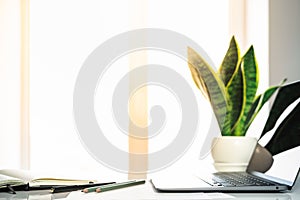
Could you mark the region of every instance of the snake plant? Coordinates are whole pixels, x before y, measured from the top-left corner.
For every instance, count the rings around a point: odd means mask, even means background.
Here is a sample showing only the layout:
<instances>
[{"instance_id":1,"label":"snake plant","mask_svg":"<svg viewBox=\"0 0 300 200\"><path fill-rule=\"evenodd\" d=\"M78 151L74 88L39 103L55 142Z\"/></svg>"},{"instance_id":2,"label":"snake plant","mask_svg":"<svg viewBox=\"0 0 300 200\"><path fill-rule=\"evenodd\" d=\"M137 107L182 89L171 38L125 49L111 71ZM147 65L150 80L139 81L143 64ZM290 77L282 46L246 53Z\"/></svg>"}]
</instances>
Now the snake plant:
<instances>
[{"instance_id":1,"label":"snake plant","mask_svg":"<svg viewBox=\"0 0 300 200\"><path fill-rule=\"evenodd\" d=\"M262 107L270 98L282 85L274 86L271 87L261 94L257 94L257 90L259 82L259 73L253 46L251 46L245 54L241 56L238 45L234 37L232 37L229 47L218 71L214 70L203 57L190 47L188 47L188 65L194 81L196 85L201 91L205 97L209 100L219 125L222 136L244 136L251 124Z\"/></svg>"}]
</instances>

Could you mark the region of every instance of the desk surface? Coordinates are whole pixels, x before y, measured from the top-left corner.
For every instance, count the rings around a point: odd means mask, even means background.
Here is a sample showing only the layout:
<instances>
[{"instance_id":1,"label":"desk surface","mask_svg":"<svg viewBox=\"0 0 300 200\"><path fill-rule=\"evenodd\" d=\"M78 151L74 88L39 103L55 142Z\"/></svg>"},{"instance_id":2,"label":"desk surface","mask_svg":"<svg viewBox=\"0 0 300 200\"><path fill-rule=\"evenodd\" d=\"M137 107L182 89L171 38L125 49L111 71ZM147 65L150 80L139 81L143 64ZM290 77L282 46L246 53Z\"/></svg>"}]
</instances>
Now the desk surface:
<instances>
[{"instance_id":1,"label":"desk surface","mask_svg":"<svg viewBox=\"0 0 300 200\"><path fill-rule=\"evenodd\" d=\"M0 193L0 200L15 200L13 199L32 200L46 200L59 199L64 200L68 199L73 200L81 200L88 199L86 200L103 199L113 199L115 200L120 199L124 200L129 199L131 200L138 199L154 200L158 199L165 200L194 199L229 199L252 200L260 199L267 200L296 200L300 199L300 178L299 176L292 192L278 193L234 193L236 194L230 193L226 194L218 193L157 193L153 190L152 186L148 181L146 184L118 190L110 191L103 193L92 193L86 194L79 192L66 193L54 194L49 194L49 191L45 191L19 192L15 195L10 194L6 193Z\"/></svg>"}]
</instances>

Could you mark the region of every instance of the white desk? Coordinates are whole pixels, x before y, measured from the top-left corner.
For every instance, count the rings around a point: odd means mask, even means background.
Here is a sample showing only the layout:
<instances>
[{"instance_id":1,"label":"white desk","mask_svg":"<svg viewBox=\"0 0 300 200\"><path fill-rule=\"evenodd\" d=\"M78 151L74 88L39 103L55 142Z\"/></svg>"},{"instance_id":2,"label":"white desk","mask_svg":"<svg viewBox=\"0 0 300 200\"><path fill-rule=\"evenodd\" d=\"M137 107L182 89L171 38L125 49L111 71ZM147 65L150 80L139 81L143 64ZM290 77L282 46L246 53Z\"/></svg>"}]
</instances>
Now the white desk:
<instances>
[{"instance_id":1,"label":"white desk","mask_svg":"<svg viewBox=\"0 0 300 200\"><path fill-rule=\"evenodd\" d=\"M148 181L145 185L141 185L102 193L94 193L84 194L79 191L78 192L54 194L55 195L49 194L49 191L19 192L18 191L16 195L12 195L7 193L0 193L0 200L12 200L16 199L21 200L50 200L54 199L69 200L82 200L86 199L89 200L100 199L129 200L140 199L151 200L155 199L156 200L166 200L166 199L170 200L174 199L178 200L187 199L225 199L252 200L296 200L300 199L300 179L299 177L293 191L284 193L231 193L227 194L205 193L157 193L153 190L152 186Z\"/></svg>"}]
</instances>

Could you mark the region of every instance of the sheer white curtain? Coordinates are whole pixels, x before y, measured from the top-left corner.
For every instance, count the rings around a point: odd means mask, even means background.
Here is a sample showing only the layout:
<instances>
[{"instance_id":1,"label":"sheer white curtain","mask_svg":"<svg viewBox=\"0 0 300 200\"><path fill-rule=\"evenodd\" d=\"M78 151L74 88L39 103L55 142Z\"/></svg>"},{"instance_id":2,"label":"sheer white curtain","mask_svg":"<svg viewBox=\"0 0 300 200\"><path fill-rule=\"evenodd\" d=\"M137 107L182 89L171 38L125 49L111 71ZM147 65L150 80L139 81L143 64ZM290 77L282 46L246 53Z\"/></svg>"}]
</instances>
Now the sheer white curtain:
<instances>
[{"instance_id":1,"label":"sheer white curtain","mask_svg":"<svg viewBox=\"0 0 300 200\"><path fill-rule=\"evenodd\" d=\"M52 1L30 0L30 128L30 149L21 138L21 112L20 53L20 2L1 0L1 26L6 31L1 31L1 60L0 88L2 98L1 103L0 150L0 167L19 167L26 166L26 162L20 158L26 158L32 170L47 169L65 171L82 171L96 173L103 175L128 177L116 172L95 161L81 144L76 132L72 108L74 83L82 64L89 54L99 45L114 35L137 28L159 28L173 30L190 38L199 44L209 55L217 67L221 61L226 51L229 40L232 34L238 35L239 41L244 47L254 43L258 56L259 65L266 65L261 74L267 73L267 44L268 38L267 11L268 1L254 0L250 1L244 0L242 6L236 6L235 0L224 1L220 0L205 1L193 0L183 1L159 0L143 1L146 5L147 12L140 14L139 9L134 9L135 0L90 1ZM204 140L199 136L187 154L172 167L177 168L182 168L189 159L197 160L199 152L199 146ZM148 52L148 61L153 63L171 65L175 64L176 57ZM232 8L245 10L245 12L237 12L244 16L245 21L241 22L230 15ZM186 66L176 70L190 80L191 78ZM110 138L124 148L128 148L128 141L121 141L117 138ZM168 143L162 140L161 147L150 142L149 151L155 151L156 148L162 147ZM141 14L146 16L145 25L138 24L138 18ZM150 105L157 99L149 90L148 96ZM239 26L245 22L242 27L246 28L244 32L235 31L232 27ZM30 159L20 153L30 150ZM126 61L121 60L119 64L129 65ZM162 95L163 101L172 97ZM267 83L267 79L262 78L263 83ZM196 95L200 96L199 92L195 89ZM207 128L201 127L202 131Z\"/></svg>"},{"instance_id":2,"label":"sheer white curtain","mask_svg":"<svg viewBox=\"0 0 300 200\"><path fill-rule=\"evenodd\" d=\"M77 135L72 114L72 98L75 80L83 62L92 50L114 35L137 28L143 28L147 27L173 30L190 38L199 44L211 57L217 65L221 62L230 38L228 19L229 5L227 1L198 1L194 0L184 1L173 1L169 0L161 1L142 1L147 7L143 14L136 5L137 1L70 1L37 1L31 0L31 69L30 73L31 83L31 148L31 169L49 168L62 170L95 171L102 175L108 174L113 175L118 173L98 163L89 155L81 144ZM175 56L166 56L162 53L156 52L148 52L148 63L165 64L173 68L190 80L191 86L195 88L196 96L200 96L193 83L186 63L178 60ZM113 133L107 133L110 140L115 145L128 149L128 140L114 133L115 124L106 124ZM125 63L126 72L128 65L125 58L113 63L122 69ZM192 151L193 159L198 160L199 142ZM149 91L148 96L149 104L159 98ZM149 151L155 151L158 146L150 141L149 146ZM178 121L175 116L169 115L166 109L167 116L169 121ZM163 95L160 102L172 100L168 95ZM111 77L111 82L117 82L121 77ZM166 141L161 141L161 148L169 143L165 137ZM139 20L144 17L145 21L140 24ZM105 87L113 89L113 84ZM99 100L105 97L101 96Z\"/></svg>"},{"instance_id":3,"label":"sheer white curtain","mask_svg":"<svg viewBox=\"0 0 300 200\"><path fill-rule=\"evenodd\" d=\"M4 168L8 167L15 168L19 168L21 165L20 154L21 156L20 139L20 67L20 51L21 47L20 40L21 36L20 31L21 27L20 6L20 1L16 0L7 1L5 0L1 0L0 3L0 55L0 124L0 168Z\"/></svg>"}]
</instances>

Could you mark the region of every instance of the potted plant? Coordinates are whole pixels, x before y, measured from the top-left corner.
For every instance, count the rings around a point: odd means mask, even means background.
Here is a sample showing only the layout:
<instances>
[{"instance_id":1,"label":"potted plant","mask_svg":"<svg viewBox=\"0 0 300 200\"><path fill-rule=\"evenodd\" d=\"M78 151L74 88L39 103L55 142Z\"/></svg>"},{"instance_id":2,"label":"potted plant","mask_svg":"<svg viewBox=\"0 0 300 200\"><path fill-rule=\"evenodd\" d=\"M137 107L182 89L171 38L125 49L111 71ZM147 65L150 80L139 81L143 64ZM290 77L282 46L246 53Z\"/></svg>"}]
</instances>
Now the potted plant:
<instances>
[{"instance_id":1,"label":"potted plant","mask_svg":"<svg viewBox=\"0 0 300 200\"><path fill-rule=\"evenodd\" d=\"M279 88L283 86L285 79L280 85L271 87L261 94L257 94L257 90L259 82L258 69L253 46L251 46L245 54L241 57L238 45L234 37L232 37L229 47L220 67L217 72L196 52L192 48L188 48L188 64L195 84L210 103L219 126L222 137L214 139L212 145L212 155L216 164L229 164L230 169L234 170L241 169L245 169L256 146L256 142L253 142L253 138L235 136L245 136L251 124L263 106ZM271 111L267 126L262 134L262 137L273 124L280 113ZM269 145L274 145L271 140ZM290 103L289 101L286 105ZM239 148L238 150L234 148ZM236 159L242 157L238 160Z\"/></svg>"}]
</instances>

